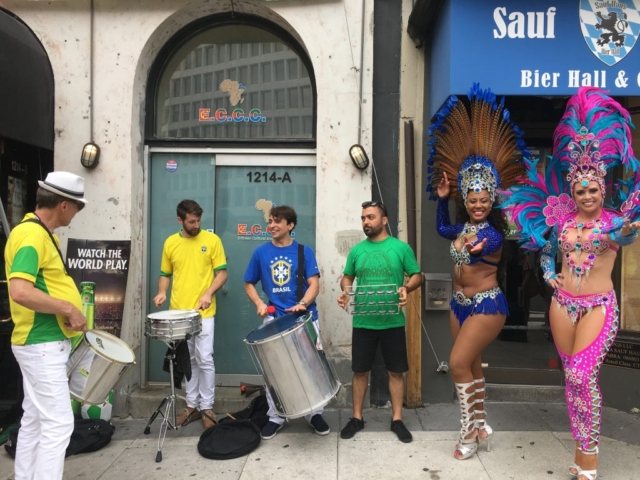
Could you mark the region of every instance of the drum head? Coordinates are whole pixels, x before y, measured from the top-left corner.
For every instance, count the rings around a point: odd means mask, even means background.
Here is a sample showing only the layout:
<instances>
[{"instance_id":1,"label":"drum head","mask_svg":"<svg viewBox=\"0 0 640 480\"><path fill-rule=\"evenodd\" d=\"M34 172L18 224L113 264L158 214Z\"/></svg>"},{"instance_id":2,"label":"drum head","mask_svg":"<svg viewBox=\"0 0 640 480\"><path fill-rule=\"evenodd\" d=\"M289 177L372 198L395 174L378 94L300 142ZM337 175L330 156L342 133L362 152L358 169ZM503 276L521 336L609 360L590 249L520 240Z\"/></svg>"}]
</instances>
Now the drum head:
<instances>
[{"instance_id":1,"label":"drum head","mask_svg":"<svg viewBox=\"0 0 640 480\"><path fill-rule=\"evenodd\" d=\"M263 324L251 332L246 338L247 342L252 343L260 341L283 333L301 324L307 319L311 318L311 314L308 312L294 312L278 317L272 321Z\"/></svg>"},{"instance_id":2,"label":"drum head","mask_svg":"<svg viewBox=\"0 0 640 480\"><path fill-rule=\"evenodd\" d=\"M129 364L135 362L135 355L129 346L123 341L114 335L98 330L90 330L85 333L85 339L92 349L97 352L102 356L108 359L121 364Z\"/></svg>"},{"instance_id":3,"label":"drum head","mask_svg":"<svg viewBox=\"0 0 640 480\"><path fill-rule=\"evenodd\" d=\"M152 313L147 315L147 318L155 320L177 320L190 318L199 316L200 315L197 311L191 310L168 310Z\"/></svg>"}]
</instances>

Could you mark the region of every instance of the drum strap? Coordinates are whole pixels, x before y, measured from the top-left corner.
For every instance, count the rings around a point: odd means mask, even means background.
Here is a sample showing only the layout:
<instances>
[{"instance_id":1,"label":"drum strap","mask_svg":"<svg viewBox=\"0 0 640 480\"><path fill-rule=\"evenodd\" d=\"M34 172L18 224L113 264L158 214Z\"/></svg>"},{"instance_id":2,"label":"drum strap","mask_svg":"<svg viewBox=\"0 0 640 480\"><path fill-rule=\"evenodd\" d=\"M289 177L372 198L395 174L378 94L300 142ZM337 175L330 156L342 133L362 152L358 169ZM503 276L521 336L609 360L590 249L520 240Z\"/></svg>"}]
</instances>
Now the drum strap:
<instances>
[{"instance_id":1,"label":"drum strap","mask_svg":"<svg viewBox=\"0 0 640 480\"><path fill-rule=\"evenodd\" d=\"M69 276L64 258L51 232L41 220L37 217L34 219L27 219L20 223L26 223L28 222L35 223L41 226L48 234L61 259L65 273Z\"/></svg>"},{"instance_id":2,"label":"drum strap","mask_svg":"<svg viewBox=\"0 0 640 480\"><path fill-rule=\"evenodd\" d=\"M304 245L300 244L298 246L298 257L297 280L297 300L299 301L303 299L304 293L303 289L304 281L305 268L304 255Z\"/></svg>"}]
</instances>

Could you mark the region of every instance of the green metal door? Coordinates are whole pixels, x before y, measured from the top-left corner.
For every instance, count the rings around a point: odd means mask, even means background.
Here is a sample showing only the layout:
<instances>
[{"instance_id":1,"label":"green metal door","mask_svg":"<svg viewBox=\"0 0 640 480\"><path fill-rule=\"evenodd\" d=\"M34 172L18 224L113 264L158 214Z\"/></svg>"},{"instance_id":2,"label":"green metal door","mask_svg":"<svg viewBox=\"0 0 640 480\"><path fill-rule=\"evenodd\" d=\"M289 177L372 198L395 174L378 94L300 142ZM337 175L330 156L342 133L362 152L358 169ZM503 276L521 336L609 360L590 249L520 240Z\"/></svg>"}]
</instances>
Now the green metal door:
<instances>
[{"instance_id":1,"label":"green metal door","mask_svg":"<svg viewBox=\"0 0 640 480\"><path fill-rule=\"evenodd\" d=\"M152 301L156 294L163 245L166 238L180 230L176 210L177 204L184 199L193 199L204 209L201 228L212 231L214 224L214 211L215 159L213 154L193 153L155 153L151 155L150 168L150 206L149 235L149 266L148 311L169 310L170 289L165 304L159 309L155 307ZM164 356L167 349L166 344L157 340L150 340L148 351L148 381L153 382L169 382L169 374L162 370Z\"/></svg>"},{"instance_id":2,"label":"green metal door","mask_svg":"<svg viewBox=\"0 0 640 480\"><path fill-rule=\"evenodd\" d=\"M223 166L227 162L219 155L216 170L216 207L215 230L222 240L228 260L227 295L218 295L215 334L215 350L216 384L221 385L238 385L238 381L250 381L249 375L257 375L256 370L248 350L243 341L250 332L262 323L262 319L256 315L256 308L248 299L244 291L243 275L254 248L271 240L267 231L268 210L274 205L288 205L294 208L298 216L298 223L294 231L294 239L315 249L315 224L316 173L314 166L272 166L275 162L241 166L241 157L230 161L234 166ZM258 283L257 288L262 297L266 299ZM245 157L247 163L252 163L252 157Z\"/></svg>"},{"instance_id":3,"label":"green metal door","mask_svg":"<svg viewBox=\"0 0 640 480\"><path fill-rule=\"evenodd\" d=\"M149 273L148 312L158 311L152 301L156 294L163 243L168 236L178 231L180 227L177 221L176 206L182 199L189 198L198 202L203 208L202 228L213 231L221 238L227 259L228 280L224 288L216 294L217 308L215 324L214 355L217 385L238 385L238 381L257 381L257 372L243 339L262 322L244 292L243 274L253 251L258 245L270 241L267 230L268 211L272 205L291 205L298 213L298 224L294 231L294 239L315 249L315 202L316 188L315 157L296 155L261 156L196 153L152 153L150 166ZM169 382L169 375L161 369L167 346L158 340L150 340L148 351L148 381L153 382ZM169 309L168 299L160 310Z\"/></svg>"}]
</instances>

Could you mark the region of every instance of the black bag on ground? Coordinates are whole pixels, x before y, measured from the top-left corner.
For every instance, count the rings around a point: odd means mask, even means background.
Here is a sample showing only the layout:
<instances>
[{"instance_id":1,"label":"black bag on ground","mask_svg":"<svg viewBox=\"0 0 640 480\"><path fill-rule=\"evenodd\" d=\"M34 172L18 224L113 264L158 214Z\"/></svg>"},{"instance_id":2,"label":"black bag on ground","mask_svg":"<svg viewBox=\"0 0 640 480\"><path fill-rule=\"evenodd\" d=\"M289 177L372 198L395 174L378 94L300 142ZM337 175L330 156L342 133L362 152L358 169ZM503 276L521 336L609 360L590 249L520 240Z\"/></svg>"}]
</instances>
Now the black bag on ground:
<instances>
[{"instance_id":1,"label":"black bag on ground","mask_svg":"<svg viewBox=\"0 0 640 480\"><path fill-rule=\"evenodd\" d=\"M232 459L246 455L258 447L261 440L260 431L269 421L267 414L269 407L264 393L254 398L246 408L220 419L217 424L203 432L198 443L198 452L206 458L219 460Z\"/></svg>"},{"instance_id":2,"label":"black bag on ground","mask_svg":"<svg viewBox=\"0 0 640 480\"><path fill-rule=\"evenodd\" d=\"M234 459L248 454L258 447L261 441L260 428L250 420L229 420L223 423L219 423L204 431L201 436L198 443L198 450L201 455L206 458L218 460Z\"/></svg>"},{"instance_id":3,"label":"black bag on ground","mask_svg":"<svg viewBox=\"0 0 640 480\"><path fill-rule=\"evenodd\" d=\"M254 398L246 408L240 411L230 414L225 417L220 419L218 423L224 423L231 422L235 420L250 420L261 429L268 423L269 419L267 413L269 408L266 395L262 394Z\"/></svg>"},{"instance_id":4,"label":"black bag on ground","mask_svg":"<svg viewBox=\"0 0 640 480\"><path fill-rule=\"evenodd\" d=\"M66 457L80 453L88 453L97 451L109 444L115 431L115 427L105 420L99 419L81 419L75 421L74 430L71 437L69 445L66 451Z\"/></svg>"},{"instance_id":5,"label":"black bag on ground","mask_svg":"<svg viewBox=\"0 0 640 480\"><path fill-rule=\"evenodd\" d=\"M81 419L75 420L74 429L64 457L82 453L88 453L97 451L110 443L112 436L115 431L115 427L105 420L97 419ZM12 458L15 458L19 428L15 428L9 435L9 439L5 445L5 449Z\"/></svg>"}]
</instances>

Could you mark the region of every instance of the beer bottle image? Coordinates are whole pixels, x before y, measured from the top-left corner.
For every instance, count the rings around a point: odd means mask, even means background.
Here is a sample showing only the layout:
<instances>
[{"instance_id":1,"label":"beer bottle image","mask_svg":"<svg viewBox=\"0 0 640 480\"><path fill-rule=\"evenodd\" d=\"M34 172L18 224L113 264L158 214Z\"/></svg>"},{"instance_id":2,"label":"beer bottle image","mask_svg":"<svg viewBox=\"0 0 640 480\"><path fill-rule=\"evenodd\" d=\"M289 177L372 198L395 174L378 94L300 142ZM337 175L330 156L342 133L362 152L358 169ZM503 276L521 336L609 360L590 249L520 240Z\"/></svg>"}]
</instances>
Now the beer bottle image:
<instances>
[{"instance_id":1,"label":"beer bottle image","mask_svg":"<svg viewBox=\"0 0 640 480\"><path fill-rule=\"evenodd\" d=\"M83 313L87 321L87 329L91 330L95 328L95 282L85 282L80 282L82 304L83 306Z\"/></svg>"}]
</instances>

